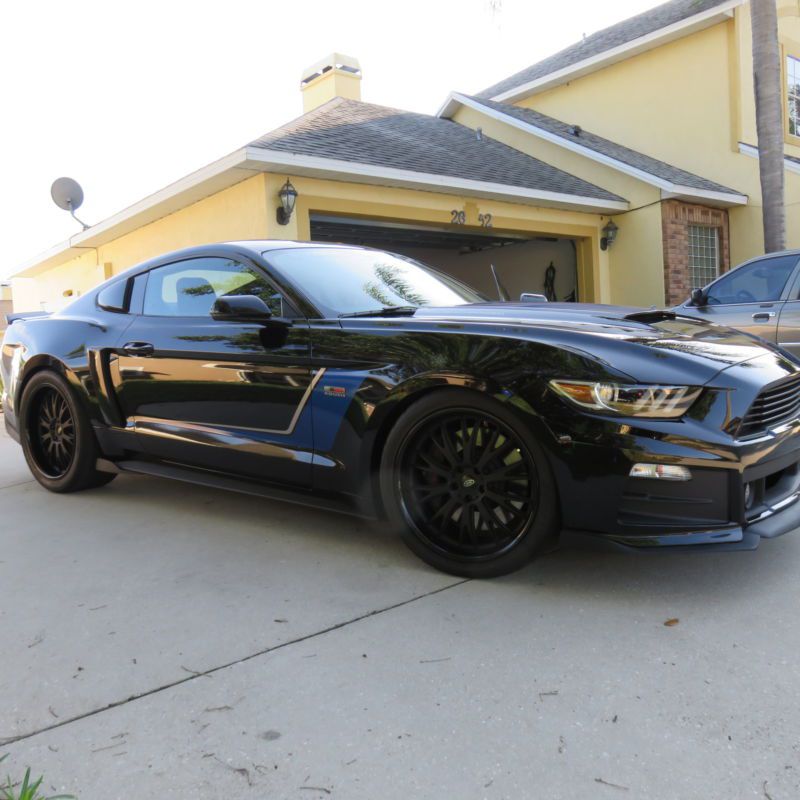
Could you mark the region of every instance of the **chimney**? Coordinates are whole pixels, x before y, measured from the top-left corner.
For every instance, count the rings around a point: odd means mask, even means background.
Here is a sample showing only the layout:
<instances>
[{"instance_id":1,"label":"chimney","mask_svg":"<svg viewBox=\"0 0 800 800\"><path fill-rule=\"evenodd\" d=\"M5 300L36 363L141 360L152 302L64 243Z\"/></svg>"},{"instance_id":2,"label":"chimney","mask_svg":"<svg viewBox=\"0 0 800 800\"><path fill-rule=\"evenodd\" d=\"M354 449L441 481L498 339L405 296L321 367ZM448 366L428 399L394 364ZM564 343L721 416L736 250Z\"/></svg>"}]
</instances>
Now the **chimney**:
<instances>
[{"instance_id":1,"label":"chimney","mask_svg":"<svg viewBox=\"0 0 800 800\"><path fill-rule=\"evenodd\" d=\"M303 97L303 107L304 113L311 111L335 97L360 100L361 71L358 59L338 53L332 53L304 70L301 81L301 90Z\"/></svg>"}]
</instances>

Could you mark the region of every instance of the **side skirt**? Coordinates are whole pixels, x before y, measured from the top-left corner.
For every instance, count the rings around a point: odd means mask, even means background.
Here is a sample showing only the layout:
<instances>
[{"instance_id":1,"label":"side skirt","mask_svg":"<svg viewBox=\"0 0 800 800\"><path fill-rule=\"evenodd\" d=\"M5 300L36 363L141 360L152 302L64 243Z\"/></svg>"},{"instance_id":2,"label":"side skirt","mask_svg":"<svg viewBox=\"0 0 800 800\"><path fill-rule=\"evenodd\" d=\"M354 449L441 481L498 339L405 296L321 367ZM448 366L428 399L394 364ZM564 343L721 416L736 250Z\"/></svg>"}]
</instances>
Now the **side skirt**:
<instances>
[{"instance_id":1,"label":"side skirt","mask_svg":"<svg viewBox=\"0 0 800 800\"><path fill-rule=\"evenodd\" d=\"M235 478L213 472L172 464L139 460L124 460L113 462L120 471L167 478L203 486L225 490L356 516L367 518L375 518L372 514L366 513L356 505L338 497L330 497L300 490L294 491L276 486L267 485L245 479Z\"/></svg>"}]
</instances>

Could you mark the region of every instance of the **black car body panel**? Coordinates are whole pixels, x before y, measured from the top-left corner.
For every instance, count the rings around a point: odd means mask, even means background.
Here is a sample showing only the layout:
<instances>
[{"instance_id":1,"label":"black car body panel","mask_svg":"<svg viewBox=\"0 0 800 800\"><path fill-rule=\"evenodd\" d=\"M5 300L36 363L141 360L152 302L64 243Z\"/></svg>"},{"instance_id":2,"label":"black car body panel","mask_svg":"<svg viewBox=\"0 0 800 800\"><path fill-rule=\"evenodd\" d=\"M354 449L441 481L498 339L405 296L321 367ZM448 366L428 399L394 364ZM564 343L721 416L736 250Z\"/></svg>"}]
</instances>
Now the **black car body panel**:
<instances>
[{"instance_id":1,"label":"black car body panel","mask_svg":"<svg viewBox=\"0 0 800 800\"><path fill-rule=\"evenodd\" d=\"M533 432L544 449L557 482L562 526L630 546L695 545L744 549L800 525L800 436L800 413L744 439L738 435L740 425L762 390L800 374L800 367L790 356L751 335L671 314L642 315L640 309L568 304L478 303L449 307L420 307L413 316L326 318L315 306L306 287L294 284L270 262L277 250L336 246L269 242L245 242L188 249L153 260L107 282L50 317L16 319L6 332L2 350L5 425L19 439L18 410L24 384L40 369L55 369L67 378L90 417L105 459L120 469L161 475L373 516L382 514L375 480L383 444L397 416L429 392L460 386L496 398ZM229 258L266 277L280 295L282 315L265 322L143 314L146 283L152 270L191 258ZM567 402L549 387L550 379L704 387L698 401L679 419L634 418L592 413ZM629 477L635 463L682 465L692 470L691 482L669 482ZM97 305L103 288L126 280L126 310L108 310Z\"/></svg>"}]
</instances>

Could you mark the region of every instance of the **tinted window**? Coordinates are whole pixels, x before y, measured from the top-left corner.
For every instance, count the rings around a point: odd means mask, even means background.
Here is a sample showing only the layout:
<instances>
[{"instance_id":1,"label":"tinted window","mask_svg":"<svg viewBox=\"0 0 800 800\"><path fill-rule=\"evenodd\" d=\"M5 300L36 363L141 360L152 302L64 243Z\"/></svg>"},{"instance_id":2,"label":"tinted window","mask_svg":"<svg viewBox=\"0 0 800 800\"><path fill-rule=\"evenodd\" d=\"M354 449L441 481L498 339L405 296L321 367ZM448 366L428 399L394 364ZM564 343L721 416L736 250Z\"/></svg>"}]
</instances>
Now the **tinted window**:
<instances>
[{"instance_id":1,"label":"tinted window","mask_svg":"<svg viewBox=\"0 0 800 800\"><path fill-rule=\"evenodd\" d=\"M763 302L779 300L789 277L799 258L794 255L767 259L743 266L735 269L709 287L707 301L709 305Z\"/></svg>"},{"instance_id":2,"label":"tinted window","mask_svg":"<svg viewBox=\"0 0 800 800\"><path fill-rule=\"evenodd\" d=\"M265 278L248 267L233 260L221 258L200 258L182 261L152 270L149 274L144 300L143 314L154 316L179 316L188 317L209 316L217 298L229 295L254 295L260 297L269 307L274 316L286 316L281 296Z\"/></svg>"},{"instance_id":3,"label":"tinted window","mask_svg":"<svg viewBox=\"0 0 800 800\"><path fill-rule=\"evenodd\" d=\"M128 280L120 280L100 290L97 296L97 304L102 308L109 311L122 312L127 312Z\"/></svg>"},{"instance_id":4,"label":"tinted window","mask_svg":"<svg viewBox=\"0 0 800 800\"><path fill-rule=\"evenodd\" d=\"M291 283L304 292L315 305L327 316L401 306L450 306L484 301L478 292L459 282L416 262L379 251L320 247L271 251L264 253L271 265Z\"/></svg>"}]
</instances>

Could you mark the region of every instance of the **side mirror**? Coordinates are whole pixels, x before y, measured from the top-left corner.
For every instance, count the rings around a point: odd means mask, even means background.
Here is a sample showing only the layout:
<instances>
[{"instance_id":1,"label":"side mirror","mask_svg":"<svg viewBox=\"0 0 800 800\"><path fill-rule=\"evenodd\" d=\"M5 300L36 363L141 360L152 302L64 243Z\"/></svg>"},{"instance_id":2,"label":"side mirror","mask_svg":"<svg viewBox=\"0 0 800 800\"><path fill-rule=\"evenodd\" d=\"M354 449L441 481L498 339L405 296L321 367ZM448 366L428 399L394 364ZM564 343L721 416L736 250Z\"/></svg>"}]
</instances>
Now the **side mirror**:
<instances>
[{"instance_id":1,"label":"side mirror","mask_svg":"<svg viewBox=\"0 0 800 800\"><path fill-rule=\"evenodd\" d=\"M219 321L262 322L269 320L272 316L270 309L260 297L253 295L231 295L220 297L216 300L211 311L212 318Z\"/></svg>"},{"instance_id":2,"label":"side mirror","mask_svg":"<svg viewBox=\"0 0 800 800\"><path fill-rule=\"evenodd\" d=\"M537 293L522 293L520 296L520 302L537 303L546 303L549 301L545 295Z\"/></svg>"},{"instance_id":3,"label":"side mirror","mask_svg":"<svg viewBox=\"0 0 800 800\"><path fill-rule=\"evenodd\" d=\"M706 305L706 300L707 298L705 292L702 288L694 288L691 293L691 305L697 307L701 307Z\"/></svg>"}]
</instances>

